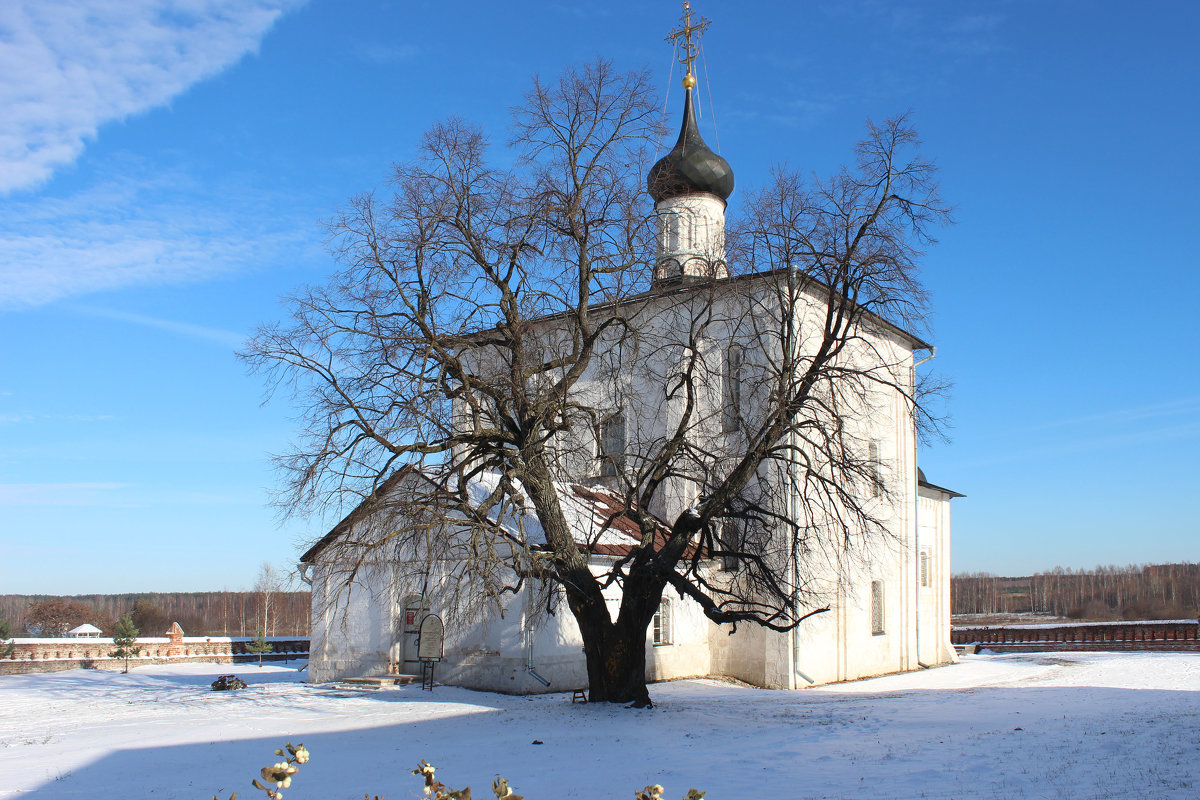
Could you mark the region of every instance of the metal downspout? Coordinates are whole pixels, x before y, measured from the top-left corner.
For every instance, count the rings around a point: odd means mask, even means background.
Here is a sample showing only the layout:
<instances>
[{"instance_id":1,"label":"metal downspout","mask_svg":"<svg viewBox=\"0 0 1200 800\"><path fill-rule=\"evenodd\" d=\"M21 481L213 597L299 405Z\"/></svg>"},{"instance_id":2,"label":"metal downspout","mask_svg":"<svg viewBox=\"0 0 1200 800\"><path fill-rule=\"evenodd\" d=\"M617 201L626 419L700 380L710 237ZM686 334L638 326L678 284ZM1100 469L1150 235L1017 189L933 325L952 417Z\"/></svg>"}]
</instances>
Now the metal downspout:
<instances>
[{"instance_id":1,"label":"metal downspout","mask_svg":"<svg viewBox=\"0 0 1200 800\"><path fill-rule=\"evenodd\" d=\"M809 686L817 683L800 669L800 641L798 625L791 630L792 644L793 674L794 688L800 688L795 678L803 679ZM798 547L798 542L793 534L792 550L793 587L798 587L800 582L800 571ZM795 524L797 516L797 494L795 484L789 488L788 509L789 518ZM795 432L791 431L789 435L789 452L795 452ZM795 600L793 612L796 617L800 617L799 598Z\"/></svg>"},{"instance_id":2,"label":"metal downspout","mask_svg":"<svg viewBox=\"0 0 1200 800\"><path fill-rule=\"evenodd\" d=\"M537 672L534 665L534 647L535 629L532 616L533 598L530 588L526 588L526 595L525 633L526 641L526 660L525 671L545 687L549 687L552 683Z\"/></svg>"},{"instance_id":3,"label":"metal downspout","mask_svg":"<svg viewBox=\"0 0 1200 800\"><path fill-rule=\"evenodd\" d=\"M920 530L919 526L920 506L919 481L917 471L918 464L917 459L918 443L917 439L915 411L916 368L930 361L936 357L936 346L931 346L930 355L913 365L912 380L913 401L912 420L912 432L913 470L912 483L914 490L913 523L914 527L914 542L917 547L917 560L918 578L915 582L915 600L914 611L915 623L916 662L921 669L932 667L922 662L920 647L921 636L920 591L919 567L921 554L920 549Z\"/></svg>"}]
</instances>

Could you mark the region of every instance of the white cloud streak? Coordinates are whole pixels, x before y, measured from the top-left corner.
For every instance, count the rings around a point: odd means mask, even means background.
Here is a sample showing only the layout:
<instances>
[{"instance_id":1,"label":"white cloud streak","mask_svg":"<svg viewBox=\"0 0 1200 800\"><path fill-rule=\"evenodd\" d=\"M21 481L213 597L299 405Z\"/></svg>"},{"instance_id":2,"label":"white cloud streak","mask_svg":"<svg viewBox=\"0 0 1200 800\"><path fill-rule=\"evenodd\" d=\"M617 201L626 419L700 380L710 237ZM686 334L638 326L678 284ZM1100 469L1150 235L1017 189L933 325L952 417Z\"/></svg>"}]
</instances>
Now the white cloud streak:
<instances>
[{"instance_id":1,"label":"white cloud streak","mask_svg":"<svg viewBox=\"0 0 1200 800\"><path fill-rule=\"evenodd\" d=\"M261 505L261 500L250 493L194 490L146 488L129 483L95 481L89 482L37 483L0 483L0 507L103 507L123 509L189 505L206 506Z\"/></svg>"},{"instance_id":2,"label":"white cloud streak","mask_svg":"<svg viewBox=\"0 0 1200 800\"><path fill-rule=\"evenodd\" d=\"M83 423L106 422L116 419L115 415L104 414L83 414L53 415L42 413L18 412L16 413L0 413L0 425L11 424L19 424L39 422L52 422Z\"/></svg>"},{"instance_id":3,"label":"white cloud streak","mask_svg":"<svg viewBox=\"0 0 1200 800\"><path fill-rule=\"evenodd\" d=\"M44 483L0 484L0 506L93 506L126 505L114 502L113 493L130 488L130 484L105 482L81 482L79 483Z\"/></svg>"},{"instance_id":4,"label":"white cloud streak","mask_svg":"<svg viewBox=\"0 0 1200 800\"><path fill-rule=\"evenodd\" d=\"M67 298L138 285L180 285L295 259L304 250L316 251L318 230L309 216L293 219L277 210L285 204L249 187L217 184L198 187L186 175L157 168L152 174L136 165L124 175L64 198L38 198L6 201L0 223L0 310L34 307ZM224 334L224 344L233 340Z\"/></svg>"},{"instance_id":5,"label":"white cloud streak","mask_svg":"<svg viewBox=\"0 0 1200 800\"><path fill-rule=\"evenodd\" d=\"M1157 403L1111 410L1055 420L1026 427L1024 430L1033 432L1084 424L1090 426L1101 424L1110 429L1114 426L1167 416L1182 416L1192 420L1200 408L1200 397L1185 397Z\"/></svg>"},{"instance_id":6,"label":"white cloud streak","mask_svg":"<svg viewBox=\"0 0 1200 800\"><path fill-rule=\"evenodd\" d=\"M104 123L121 119L164 104L199 81L212 77L256 49L265 34L285 10L298 4L298 0L62 0L7 0L0 4L0 76L0 148L0 194L39 185L50 177L55 169L74 161Z\"/></svg>"},{"instance_id":7,"label":"white cloud streak","mask_svg":"<svg viewBox=\"0 0 1200 800\"><path fill-rule=\"evenodd\" d=\"M88 306L73 306L72 310L88 315L157 329L189 338L216 343L233 349L242 348L248 336L232 331L173 320L138 314L112 309Z\"/></svg>"}]
</instances>

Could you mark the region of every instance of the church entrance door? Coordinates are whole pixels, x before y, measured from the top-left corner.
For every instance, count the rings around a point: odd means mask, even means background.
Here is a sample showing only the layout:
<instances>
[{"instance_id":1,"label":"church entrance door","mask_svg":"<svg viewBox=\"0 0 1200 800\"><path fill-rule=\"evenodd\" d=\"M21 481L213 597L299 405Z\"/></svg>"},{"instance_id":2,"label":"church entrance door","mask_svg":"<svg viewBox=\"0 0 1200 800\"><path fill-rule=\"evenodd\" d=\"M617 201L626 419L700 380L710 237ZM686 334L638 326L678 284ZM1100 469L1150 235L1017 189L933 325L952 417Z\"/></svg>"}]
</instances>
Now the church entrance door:
<instances>
[{"instance_id":1,"label":"church entrance door","mask_svg":"<svg viewBox=\"0 0 1200 800\"><path fill-rule=\"evenodd\" d=\"M398 672L402 674L420 675L420 664L417 651L421 621L429 613L429 605L418 597L410 597L402 604L401 615L399 622L399 640L398 644L399 656Z\"/></svg>"}]
</instances>

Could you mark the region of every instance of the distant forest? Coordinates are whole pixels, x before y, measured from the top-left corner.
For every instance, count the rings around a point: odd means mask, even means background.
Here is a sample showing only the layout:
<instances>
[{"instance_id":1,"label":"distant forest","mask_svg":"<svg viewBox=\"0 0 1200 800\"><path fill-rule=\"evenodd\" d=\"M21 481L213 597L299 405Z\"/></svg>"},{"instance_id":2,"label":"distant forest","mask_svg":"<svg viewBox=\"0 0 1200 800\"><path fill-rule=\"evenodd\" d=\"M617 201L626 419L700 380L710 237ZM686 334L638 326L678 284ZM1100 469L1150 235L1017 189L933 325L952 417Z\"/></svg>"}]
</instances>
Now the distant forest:
<instances>
[{"instance_id":1,"label":"distant forest","mask_svg":"<svg viewBox=\"0 0 1200 800\"><path fill-rule=\"evenodd\" d=\"M172 622L178 622L187 636L254 636L263 625L263 604L269 603L265 633L269 636L307 636L310 632L310 593L306 591L220 591L214 592L101 594L67 596L0 594L0 618L10 621L15 636L30 635L27 631L30 626L41 635L56 635L84 623L94 624L109 636L122 615L131 614L142 636L162 636Z\"/></svg>"},{"instance_id":2,"label":"distant forest","mask_svg":"<svg viewBox=\"0 0 1200 800\"><path fill-rule=\"evenodd\" d=\"M1109 566L1087 571L1060 568L1026 577L1004 577L983 573L970 573L953 576L951 580L951 614L989 614L1034 613L1068 618L1094 620L1145 619L1178 619L1195 618L1200 608L1200 563L1183 563L1140 566Z\"/></svg>"}]
</instances>

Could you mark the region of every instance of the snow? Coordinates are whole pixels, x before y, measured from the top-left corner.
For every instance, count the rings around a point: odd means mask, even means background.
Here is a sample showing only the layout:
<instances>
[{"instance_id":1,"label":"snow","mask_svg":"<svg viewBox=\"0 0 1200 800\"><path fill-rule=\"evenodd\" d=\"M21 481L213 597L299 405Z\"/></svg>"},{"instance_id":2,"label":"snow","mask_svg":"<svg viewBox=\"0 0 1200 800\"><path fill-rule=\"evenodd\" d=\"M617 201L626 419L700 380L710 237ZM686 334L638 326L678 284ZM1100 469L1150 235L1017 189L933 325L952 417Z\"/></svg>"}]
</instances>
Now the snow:
<instances>
[{"instance_id":1,"label":"snow","mask_svg":"<svg viewBox=\"0 0 1200 800\"><path fill-rule=\"evenodd\" d=\"M18 644L51 645L59 644L72 647L91 646L98 642L112 642L112 637L18 637L4 641ZM181 640L183 644L220 643L252 640L255 636L184 636ZM169 644L172 640L168 637L137 636L138 644ZM264 637L267 642L282 642L305 641L310 638L306 636L270 636Z\"/></svg>"},{"instance_id":2,"label":"snow","mask_svg":"<svg viewBox=\"0 0 1200 800\"><path fill-rule=\"evenodd\" d=\"M284 794L286 799L359 800L365 792L398 799L420 796L419 780L408 773L424 757L439 768L438 777L456 789L470 783L476 797L489 797L491 780L499 772L528 798L627 798L649 783L665 784L667 798L680 798L691 785L708 792L708 800L827 797L917 798L1002 797L1158 798L1200 795L1200 653L1068 653L966 655L959 665L795 692L761 690L709 680L678 681L650 687L657 706L652 711L570 703L570 693L519 698L439 686L431 693L414 686L374 692L307 684L293 665L177 664L139 667L129 674L92 670L0 677L0 798L162 798L257 797L249 782L286 741L305 744L313 755ZM210 681L233 670L251 685L240 692L210 692Z\"/></svg>"}]
</instances>

